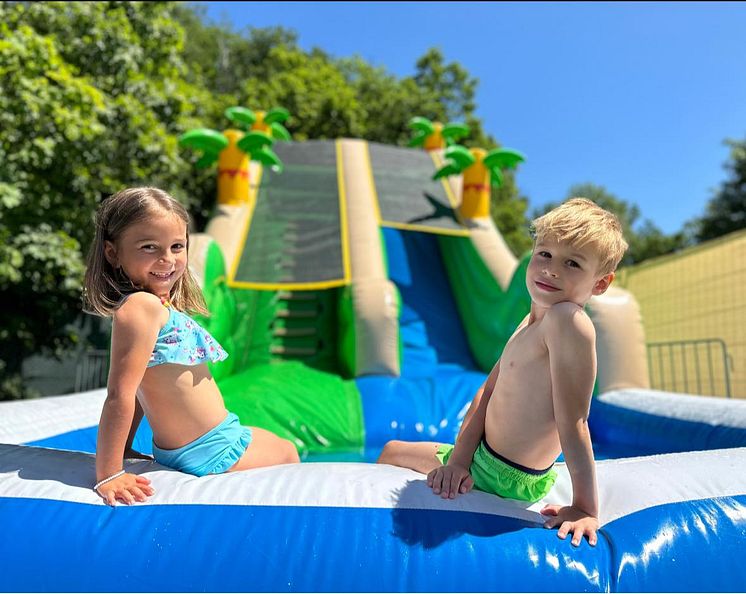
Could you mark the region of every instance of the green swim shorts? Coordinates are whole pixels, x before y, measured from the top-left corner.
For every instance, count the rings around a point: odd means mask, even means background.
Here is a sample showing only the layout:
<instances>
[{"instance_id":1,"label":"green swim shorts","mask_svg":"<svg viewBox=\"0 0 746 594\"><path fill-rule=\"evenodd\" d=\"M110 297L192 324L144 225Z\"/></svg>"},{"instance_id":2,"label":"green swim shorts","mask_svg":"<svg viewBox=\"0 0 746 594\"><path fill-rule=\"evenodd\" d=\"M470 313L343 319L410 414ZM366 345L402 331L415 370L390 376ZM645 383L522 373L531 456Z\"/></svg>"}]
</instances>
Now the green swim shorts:
<instances>
[{"instance_id":1,"label":"green swim shorts","mask_svg":"<svg viewBox=\"0 0 746 594\"><path fill-rule=\"evenodd\" d=\"M483 437L475 453L469 470L474 482L474 487L479 490L497 495L504 498L514 499L533 503L545 497L556 481L557 474L553 467L543 470L536 470L524 467L510 461L493 451ZM437 451L436 456L445 466L452 453L454 446L449 444L442 444Z\"/></svg>"}]
</instances>

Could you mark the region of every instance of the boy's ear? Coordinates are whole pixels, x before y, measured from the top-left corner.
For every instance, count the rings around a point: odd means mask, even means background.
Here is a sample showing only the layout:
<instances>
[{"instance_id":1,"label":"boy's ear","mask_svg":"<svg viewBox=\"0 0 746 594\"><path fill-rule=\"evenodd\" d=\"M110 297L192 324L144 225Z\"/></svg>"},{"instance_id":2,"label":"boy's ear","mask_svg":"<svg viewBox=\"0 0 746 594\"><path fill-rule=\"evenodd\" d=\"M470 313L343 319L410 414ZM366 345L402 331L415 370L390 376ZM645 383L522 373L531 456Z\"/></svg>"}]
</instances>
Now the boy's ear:
<instances>
[{"instance_id":1,"label":"boy's ear","mask_svg":"<svg viewBox=\"0 0 746 594\"><path fill-rule=\"evenodd\" d=\"M615 273L612 272L608 274L597 280L593 288L592 295L600 295L604 293L609 287L613 281L615 277Z\"/></svg>"},{"instance_id":2,"label":"boy's ear","mask_svg":"<svg viewBox=\"0 0 746 594\"><path fill-rule=\"evenodd\" d=\"M106 259L112 267L117 268L118 264L116 249L115 245L111 241L105 240L104 245L104 254Z\"/></svg>"}]
</instances>

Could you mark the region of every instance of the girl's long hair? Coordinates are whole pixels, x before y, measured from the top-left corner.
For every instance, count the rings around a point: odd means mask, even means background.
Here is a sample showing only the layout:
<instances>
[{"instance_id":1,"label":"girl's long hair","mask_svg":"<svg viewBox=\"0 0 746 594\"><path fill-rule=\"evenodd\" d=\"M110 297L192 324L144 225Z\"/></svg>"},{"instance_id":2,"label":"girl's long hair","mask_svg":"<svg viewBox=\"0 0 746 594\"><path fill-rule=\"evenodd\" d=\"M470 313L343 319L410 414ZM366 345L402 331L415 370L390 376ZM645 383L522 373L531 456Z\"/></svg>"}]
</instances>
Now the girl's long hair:
<instances>
[{"instance_id":1,"label":"girl's long hair","mask_svg":"<svg viewBox=\"0 0 746 594\"><path fill-rule=\"evenodd\" d=\"M95 221L95 237L87 256L87 265L84 282L83 311L109 318L119 306L123 298L132 293L143 290L132 282L121 269L115 269L105 257L105 241L116 242L127 228L156 214L164 212L174 214L187 225L187 250L189 241L189 217L185 208L165 191L151 187L137 187L123 190L104 200L97 211ZM204 314L208 313L201 291L187 265L182 275L172 289L170 299L172 305L178 310Z\"/></svg>"}]
</instances>

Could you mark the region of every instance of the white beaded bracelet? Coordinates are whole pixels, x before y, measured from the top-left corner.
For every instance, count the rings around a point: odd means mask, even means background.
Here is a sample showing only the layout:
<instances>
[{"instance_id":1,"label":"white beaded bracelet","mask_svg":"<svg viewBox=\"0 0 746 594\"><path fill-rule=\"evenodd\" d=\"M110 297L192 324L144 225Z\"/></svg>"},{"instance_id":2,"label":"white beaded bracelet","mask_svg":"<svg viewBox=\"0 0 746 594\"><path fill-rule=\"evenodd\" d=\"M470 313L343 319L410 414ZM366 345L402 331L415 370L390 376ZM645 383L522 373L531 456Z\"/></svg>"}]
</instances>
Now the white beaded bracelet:
<instances>
[{"instance_id":1,"label":"white beaded bracelet","mask_svg":"<svg viewBox=\"0 0 746 594\"><path fill-rule=\"evenodd\" d=\"M94 485L93 489L94 491L98 491L99 487L108 482L115 479L124 474L125 474L126 471L124 469L100 481L96 484Z\"/></svg>"}]
</instances>

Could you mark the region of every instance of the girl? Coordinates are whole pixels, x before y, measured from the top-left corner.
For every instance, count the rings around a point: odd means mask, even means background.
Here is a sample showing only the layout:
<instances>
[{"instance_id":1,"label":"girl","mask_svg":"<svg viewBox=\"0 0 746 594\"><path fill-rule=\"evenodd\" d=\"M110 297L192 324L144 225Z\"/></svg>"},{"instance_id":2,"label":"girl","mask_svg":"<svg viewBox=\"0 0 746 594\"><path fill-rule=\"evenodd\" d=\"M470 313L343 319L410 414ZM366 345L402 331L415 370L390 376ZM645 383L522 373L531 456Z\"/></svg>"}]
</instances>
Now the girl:
<instances>
[{"instance_id":1,"label":"girl","mask_svg":"<svg viewBox=\"0 0 746 594\"><path fill-rule=\"evenodd\" d=\"M123 457L137 455L130 448L143 414L147 417L153 432L153 451L156 462L198 476L300 461L294 444L260 428L240 426L237 415L228 412L205 361L222 361L228 355L205 330L183 311L207 313L201 293L187 267L188 215L183 206L161 189L145 187L126 189L103 201L96 216L96 236L89 252L85 280L86 309L101 316L113 316L111 356L107 395L99 424L96 459L97 493L110 505L143 501L155 492L147 478L123 471Z\"/></svg>"}]
</instances>

